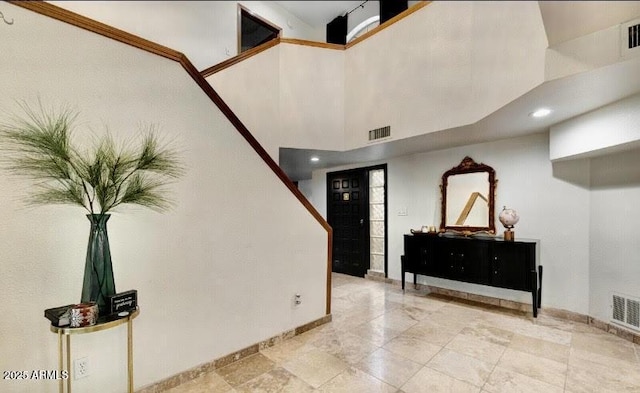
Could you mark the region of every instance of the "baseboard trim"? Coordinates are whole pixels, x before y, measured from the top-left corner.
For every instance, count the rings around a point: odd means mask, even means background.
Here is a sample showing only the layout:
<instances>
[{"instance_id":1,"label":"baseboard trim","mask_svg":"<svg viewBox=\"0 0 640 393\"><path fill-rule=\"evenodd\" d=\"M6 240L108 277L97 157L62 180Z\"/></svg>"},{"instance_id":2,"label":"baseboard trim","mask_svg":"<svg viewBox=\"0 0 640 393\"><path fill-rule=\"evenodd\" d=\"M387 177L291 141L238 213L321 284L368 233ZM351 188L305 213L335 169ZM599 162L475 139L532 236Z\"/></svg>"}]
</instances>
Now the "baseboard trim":
<instances>
[{"instance_id":1,"label":"baseboard trim","mask_svg":"<svg viewBox=\"0 0 640 393\"><path fill-rule=\"evenodd\" d=\"M518 302L509 300L474 294L467 292L443 288L430 285L418 284L414 290L413 283L406 283L406 289L412 291L425 291L441 296L477 303L518 311L532 315L531 304ZM566 310L546 307L539 309L539 315L543 315L574 322L582 323L593 327L634 343L640 345L640 333L632 331L621 326L599 320L591 316ZM402 281L388 278L384 281L393 285L401 286ZM367 277L369 279L377 281L375 278Z\"/></svg>"},{"instance_id":2,"label":"baseboard trim","mask_svg":"<svg viewBox=\"0 0 640 393\"><path fill-rule=\"evenodd\" d=\"M380 282L391 283L394 281L386 277L385 276L384 272L383 272L368 270L366 274L365 273L365 278L371 280Z\"/></svg>"},{"instance_id":3,"label":"baseboard trim","mask_svg":"<svg viewBox=\"0 0 640 393\"><path fill-rule=\"evenodd\" d=\"M163 392L215 370L231 364L257 353L261 350L274 346L276 344L294 337L331 321L332 317L329 313L323 317L262 341L214 360L202 364L136 390L137 393L156 393Z\"/></svg>"},{"instance_id":4,"label":"baseboard trim","mask_svg":"<svg viewBox=\"0 0 640 393\"><path fill-rule=\"evenodd\" d=\"M588 317L589 319L589 325L593 326L597 328L605 331L616 336L632 342L640 346L640 333L634 332L617 325L610 323L602 321L592 317Z\"/></svg>"}]
</instances>

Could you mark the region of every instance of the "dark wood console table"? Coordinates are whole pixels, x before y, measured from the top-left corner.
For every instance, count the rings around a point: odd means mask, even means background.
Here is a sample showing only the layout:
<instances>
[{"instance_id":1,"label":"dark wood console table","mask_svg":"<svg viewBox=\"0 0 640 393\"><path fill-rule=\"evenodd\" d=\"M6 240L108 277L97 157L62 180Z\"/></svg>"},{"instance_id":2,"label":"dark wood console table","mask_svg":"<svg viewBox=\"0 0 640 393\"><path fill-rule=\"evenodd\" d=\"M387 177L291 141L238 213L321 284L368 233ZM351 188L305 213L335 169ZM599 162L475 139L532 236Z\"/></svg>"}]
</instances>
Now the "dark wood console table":
<instances>
[{"instance_id":1,"label":"dark wood console table","mask_svg":"<svg viewBox=\"0 0 640 393\"><path fill-rule=\"evenodd\" d=\"M537 318L537 311L541 307L542 267L538 263L538 241L504 241L500 238L448 236L433 234L406 234L404 238L404 254L401 259L402 263L402 290L405 285L405 272L414 273L414 285L417 285L417 274L490 286L531 292L533 316Z\"/></svg>"}]
</instances>

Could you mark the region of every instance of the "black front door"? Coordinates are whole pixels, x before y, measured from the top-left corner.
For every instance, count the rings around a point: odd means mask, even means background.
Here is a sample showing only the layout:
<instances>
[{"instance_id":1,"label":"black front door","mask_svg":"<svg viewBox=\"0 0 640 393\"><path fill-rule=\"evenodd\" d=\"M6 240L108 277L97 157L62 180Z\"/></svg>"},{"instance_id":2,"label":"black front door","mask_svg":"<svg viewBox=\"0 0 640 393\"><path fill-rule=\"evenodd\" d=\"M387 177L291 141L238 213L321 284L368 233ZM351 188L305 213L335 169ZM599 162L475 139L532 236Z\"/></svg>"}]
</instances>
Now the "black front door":
<instances>
[{"instance_id":1,"label":"black front door","mask_svg":"<svg viewBox=\"0 0 640 393\"><path fill-rule=\"evenodd\" d=\"M327 173L327 220L333 230L333 251L332 271L357 276L364 277L370 265L369 244L368 173L367 169L359 169L346 171Z\"/></svg>"}]
</instances>

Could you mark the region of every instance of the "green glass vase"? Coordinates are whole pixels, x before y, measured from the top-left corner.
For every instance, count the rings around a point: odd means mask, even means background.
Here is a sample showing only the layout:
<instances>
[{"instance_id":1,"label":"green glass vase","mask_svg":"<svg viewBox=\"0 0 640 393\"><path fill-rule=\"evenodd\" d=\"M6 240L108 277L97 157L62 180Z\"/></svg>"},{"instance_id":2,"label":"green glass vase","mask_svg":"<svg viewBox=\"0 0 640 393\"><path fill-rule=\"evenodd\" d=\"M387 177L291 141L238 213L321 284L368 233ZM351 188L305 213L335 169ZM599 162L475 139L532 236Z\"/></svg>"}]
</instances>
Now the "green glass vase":
<instances>
[{"instance_id":1,"label":"green glass vase","mask_svg":"<svg viewBox=\"0 0 640 393\"><path fill-rule=\"evenodd\" d=\"M111 215L107 214L86 214L91 224L85 267L81 303L96 302L98 306L100 315L110 314L107 303L107 297L116 293L112 265L109 243L106 224Z\"/></svg>"}]
</instances>

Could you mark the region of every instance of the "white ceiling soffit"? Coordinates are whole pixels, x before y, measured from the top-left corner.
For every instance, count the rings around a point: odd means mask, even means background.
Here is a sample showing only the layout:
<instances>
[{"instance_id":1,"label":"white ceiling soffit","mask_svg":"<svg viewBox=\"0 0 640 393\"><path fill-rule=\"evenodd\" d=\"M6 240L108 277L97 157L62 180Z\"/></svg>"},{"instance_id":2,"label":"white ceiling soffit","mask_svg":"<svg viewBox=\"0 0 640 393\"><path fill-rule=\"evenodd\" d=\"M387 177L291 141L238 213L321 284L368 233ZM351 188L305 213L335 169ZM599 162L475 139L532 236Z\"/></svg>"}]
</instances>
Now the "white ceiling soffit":
<instances>
[{"instance_id":1,"label":"white ceiling soffit","mask_svg":"<svg viewBox=\"0 0 640 393\"><path fill-rule=\"evenodd\" d=\"M640 17L640 1L538 1L549 45L550 46L604 29L620 23Z\"/></svg>"},{"instance_id":2,"label":"white ceiling soffit","mask_svg":"<svg viewBox=\"0 0 640 393\"><path fill-rule=\"evenodd\" d=\"M293 14L306 23L314 27L319 27L324 26L338 16L344 14L360 5L363 1L275 1L275 3Z\"/></svg>"}]
</instances>

